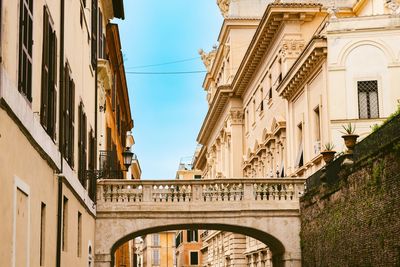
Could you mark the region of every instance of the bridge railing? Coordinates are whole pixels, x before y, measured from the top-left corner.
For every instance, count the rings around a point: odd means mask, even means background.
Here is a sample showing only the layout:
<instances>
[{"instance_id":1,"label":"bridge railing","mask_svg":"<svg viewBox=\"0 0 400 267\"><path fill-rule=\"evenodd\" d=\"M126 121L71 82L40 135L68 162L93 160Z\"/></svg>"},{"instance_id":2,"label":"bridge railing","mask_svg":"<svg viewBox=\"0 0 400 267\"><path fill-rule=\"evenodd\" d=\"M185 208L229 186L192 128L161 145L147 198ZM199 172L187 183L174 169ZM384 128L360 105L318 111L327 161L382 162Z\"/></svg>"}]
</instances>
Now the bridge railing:
<instances>
[{"instance_id":1,"label":"bridge railing","mask_svg":"<svg viewBox=\"0 0 400 267\"><path fill-rule=\"evenodd\" d=\"M255 201L297 201L304 191L304 185L305 179L299 178L281 178L277 179L249 178L240 179L236 178L234 179L216 179L194 180L99 180L97 186L97 203L127 203L160 202L180 203L197 202L207 203L208 202L232 202Z\"/></svg>"}]
</instances>

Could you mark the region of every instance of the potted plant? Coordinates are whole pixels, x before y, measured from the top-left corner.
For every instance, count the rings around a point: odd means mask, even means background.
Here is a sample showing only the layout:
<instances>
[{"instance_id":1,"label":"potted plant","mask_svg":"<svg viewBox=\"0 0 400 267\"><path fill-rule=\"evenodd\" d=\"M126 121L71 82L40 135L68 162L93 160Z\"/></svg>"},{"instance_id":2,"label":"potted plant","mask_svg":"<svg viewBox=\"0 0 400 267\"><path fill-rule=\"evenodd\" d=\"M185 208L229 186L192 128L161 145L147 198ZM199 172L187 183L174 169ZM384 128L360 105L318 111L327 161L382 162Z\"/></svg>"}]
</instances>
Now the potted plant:
<instances>
[{"instance_id":1,"label":"potted plant","mask_svg":"<svg viewBox=\"0 0 400 267\"><path fill-rule=\"evenodd\" d=\"M326 164L328 164L332 161L333 161L336 151L332 150L334 149L334 147L333 143L329 142L325 144L323 148L325 150L321 151L321 152L323 159L324 160Z\"/></svg>"},{"instance_id":2,"label":"potted plant","mask_svg":"<svg viewBox=\"0 0 400 267\"><path fill-rule=\"evenodd\" d=\"M345 144L347 148L347 152L348 154L352 154L358 137L360 136L356 134L355 135L355 131L356 127L352 125L354 124L349 123L347 126L343 125L342 126L344 130L342 137L344 140Z\"/></svg>"}]
</instances>

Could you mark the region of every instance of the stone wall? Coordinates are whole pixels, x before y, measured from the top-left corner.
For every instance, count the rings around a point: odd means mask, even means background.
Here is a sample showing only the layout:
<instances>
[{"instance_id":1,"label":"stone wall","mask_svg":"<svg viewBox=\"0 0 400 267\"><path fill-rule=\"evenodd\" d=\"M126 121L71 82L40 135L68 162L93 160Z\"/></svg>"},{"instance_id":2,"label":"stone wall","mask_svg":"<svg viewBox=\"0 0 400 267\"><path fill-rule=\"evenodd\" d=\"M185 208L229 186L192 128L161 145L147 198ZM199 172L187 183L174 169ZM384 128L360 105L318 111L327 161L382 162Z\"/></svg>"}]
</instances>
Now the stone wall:
<instances>
[{"instance_id":1,"label":"stone wall","mask_svg":"<svg viewBox=\"0 0 400 267\"><path fill-rule=\"evenodd\" d=\"M303 266L375 266L400 266L400 143L397 139L394 143L381 147L372 155L365 157L350 167L342 168L335 183L322 184L311 190L301 199L301 221L302 225L301 240ZM377 132L374 138L378 138L382 133Z\"/></svg>"}]
</instances>

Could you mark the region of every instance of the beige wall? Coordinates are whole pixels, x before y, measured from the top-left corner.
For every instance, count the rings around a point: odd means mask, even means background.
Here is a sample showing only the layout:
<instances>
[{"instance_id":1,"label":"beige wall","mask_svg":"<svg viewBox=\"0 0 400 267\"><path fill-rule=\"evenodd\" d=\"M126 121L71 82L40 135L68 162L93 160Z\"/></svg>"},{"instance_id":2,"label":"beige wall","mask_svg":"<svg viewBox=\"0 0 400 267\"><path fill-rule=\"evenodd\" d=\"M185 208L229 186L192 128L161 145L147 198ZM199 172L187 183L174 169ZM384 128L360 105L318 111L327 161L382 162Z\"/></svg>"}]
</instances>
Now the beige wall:
<instances>
[{"instance_id":1,"label":"beige wall","mask_svg":"<svg viewBox=\"0 0 400 267\"><path fill-rule=\"evenodd\" d=\"M60 95L59 81L60 47L60 1L35 0L33 8L32 97L31 104L17 90L18 69L19 1L2 1L1 19L2 37L0 74L0 147L3 152L0 156L0 175L2 183L0 198L0 231L3 241L0 247L0 262L6 266L28 266L24 259L29 259L29 266L39 266L40 256L41 216L42 203L46 204L44 227L44 259L43 266L55 266L56 256L58 185L58 176L62 177L63 184L62 195L68 197L68 210L66 218L68 227L64 229L66 235L67 249L61 253L61 266L88 266L88 252L90 243L94 252L94 242L95 212L93 203L77 178L78 146L78 102L83 101L88 123L88 131L94 127L95 93L95 75L90 63L90 41L88 37L91 20L91 1L87 1L87 9L84 9L86 23L80 26L80 17L81 1L65 1L65 62L69 62L75 86L75 166L72 170L58 152L59 135L58 128L60 121L58 117L59 99L57 99L56 139L52 141L40 124L42 51L43 29L43 7L47 5L57 37L57 97ZM78 212L81 213L80 255L78 255ZM19 198L15 198L16 188L20 188ZM24 254L24 247L30 250ZM14 249L13 244L19 246ZM13 251L19 251L15 255Z\"/></svg>"}]
</instances>

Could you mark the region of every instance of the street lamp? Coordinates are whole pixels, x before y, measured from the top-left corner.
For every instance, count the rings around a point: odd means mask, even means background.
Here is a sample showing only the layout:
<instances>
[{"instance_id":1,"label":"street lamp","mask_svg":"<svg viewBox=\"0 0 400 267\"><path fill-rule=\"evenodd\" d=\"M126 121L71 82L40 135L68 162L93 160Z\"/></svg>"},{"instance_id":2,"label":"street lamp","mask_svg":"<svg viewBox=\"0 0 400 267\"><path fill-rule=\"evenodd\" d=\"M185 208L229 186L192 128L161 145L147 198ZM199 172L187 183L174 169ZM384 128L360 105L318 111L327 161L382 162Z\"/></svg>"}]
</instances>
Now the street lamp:
<instances>
[{"instance_id":1,"label":"street lamp","mask_svg":"<svg viewBox=\"0 0 400 267\"><path fill-rule=\"evenodd\" d=\"M127 147L123 153L122 152L123 160L124 164L126 168L126 170L128 170L130 165L131 165L133 156L133 152L130 151L130 148Z\"/></svg>"}]
</instances>

